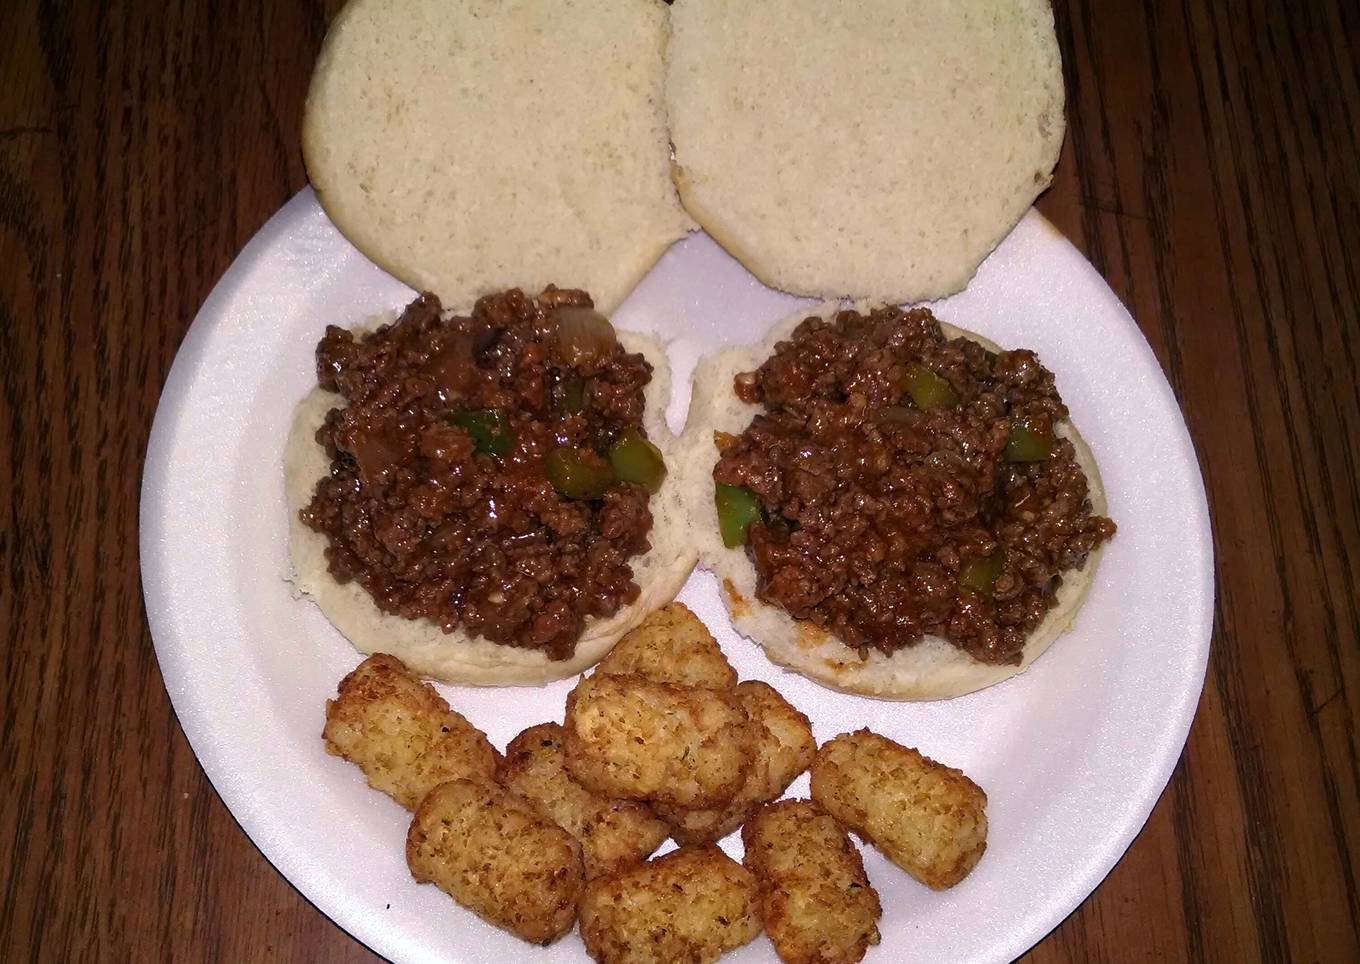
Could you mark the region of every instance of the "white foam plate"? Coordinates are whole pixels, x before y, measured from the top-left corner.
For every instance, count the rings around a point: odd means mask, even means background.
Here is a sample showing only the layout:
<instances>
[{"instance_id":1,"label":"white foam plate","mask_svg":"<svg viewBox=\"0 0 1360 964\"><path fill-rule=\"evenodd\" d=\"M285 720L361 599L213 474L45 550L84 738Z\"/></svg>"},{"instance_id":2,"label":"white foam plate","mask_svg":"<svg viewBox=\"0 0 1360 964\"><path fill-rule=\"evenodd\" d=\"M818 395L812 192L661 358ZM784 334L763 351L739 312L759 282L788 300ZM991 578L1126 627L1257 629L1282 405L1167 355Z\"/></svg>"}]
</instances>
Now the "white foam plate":
<instances>
[{"instance_id":1,"label":"white foam plate","mask_svg":"<svg viewBox=\"0 0 1360 964\"><path fill-rule=\"evenodd\" d=\"M1041 216L1032 212L988 260L968 290L935 306L941 317L1007 345L1037 349L1099 461L1118 529L1075 627L1024 675L968 697L930 704L894 704L836 693L777 669L731 629L709 574L696 571L681 596L710 626L743 678L766 679L811 717L818 740L865 725L968 772L989 794L988 850L972 875L949 892L931 893L866 846L866 870L883 898L882 945L869 951L869 962L1008 961L1039 940L1097 886L1142 826L1180 754L1201 691L1209 645L1213 588L1209 520L1195 454L1170 388L1140 331L1096 272ZM360 657L309 602L295 600L285 579L287 527L280 459L293 407L314 383L314 347L327 323L348 326L405 304L413 293L370 263L333 228L308 190L289 202L250 242L207 300L181 346L164 389L149 445L141 505L141 555L146 604L162 672L181 724L209 778L243 829L276 867L323 912L374 950L396 961L585 961L576 935L539 950L487 925L433 887L414 883L403 860L408 813L366 785L357 768L323 752L323 703ZM670 250L613 318L620 327L655 332L668 341L676 391L668 415L679 429L688 403L688 376L697 357L732 343L751 342L801 302L763 287L707 237L698 233ZM569 681L532 689L440 688L499 748L528 724L562 717ZM763 936L724 960L744 963L776 959ZM722 845L736 857L741 843L732 835ZM806 796L806 775L789 792Z\"/></svg>"}]
</instances>

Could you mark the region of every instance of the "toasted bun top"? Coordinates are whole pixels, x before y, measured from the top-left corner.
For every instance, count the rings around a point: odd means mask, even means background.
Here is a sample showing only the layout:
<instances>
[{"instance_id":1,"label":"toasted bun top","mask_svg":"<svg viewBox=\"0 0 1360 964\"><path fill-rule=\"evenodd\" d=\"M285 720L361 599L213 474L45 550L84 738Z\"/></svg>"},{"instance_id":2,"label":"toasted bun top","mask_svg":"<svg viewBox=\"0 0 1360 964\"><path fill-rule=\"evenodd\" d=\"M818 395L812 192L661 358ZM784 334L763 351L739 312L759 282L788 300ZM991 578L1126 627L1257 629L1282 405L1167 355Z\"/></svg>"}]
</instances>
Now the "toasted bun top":
<instances>
[{"instance_id":1,"label":"toasted bun top","mask_svg":"<svg viewBox=\"0 0 1360 964\"><path fill-rule=\"evenodd\" d=\"M667 7L655 0L351 0L331 26L312 78L303 125L303 151L309 175L323 208L343 233L366 255L417 290L434 291L448 308L468 309L479 295L514 287L537 292L550 283L568 283L591 291L601 311L612 312L669 244L693 226L679 205L669 174L669 147L662 98Z\"/></svg>"},{"instance_id":2,"label":"toasted bun top","mask_svg":"<svg viewBox=\"0 0 1360 964\"><path fill-rule=\"evenodd\" d=\"M683 441L682 464L686 465L682 496L690 524L690 539L698 545L701 563L718 577L722 596L736 629L762 646L771 660L833 689L887 699L904 700L934 700L962 695L992 685L1023 671L1071 625L1095 575L1100 549L1090 554L1083 569L1065 574L1056 596L1056 604L1026 643L1020 665L984 664L943 639L928 635L919 643L888 656L875 650L866 658L823 629L756 598L756 571L743 550L725 548L719 534L712 471L718 455L712 436L716 430L739 436L749 424L756 408L739 400L732 389L735 374L756 369L771 355L777 342L788 338L800 322L809 316L831 317L839 306L828 304L800 312L778 324L761 344L734 348L704 360L696 369L690 413ZM1089 480L1089 499L1096 514L1107 511L1104 491L1093 454L1069 421L1057 424L1057 433L1073 442L1077 460ZM978 335L941 324L947 337L969 337L995 352L1001 348Z\"/></svg>"},{"instance_id":3,"label":"toasted bun top","mask_svg":"<svg viewBox=\"0 0 1360 964\"><path fill-rule=\"evenodd\" d=\"M314 436L330 408L345 405L342 396L315 388L298 406L285 451L284 468L290 530L289 548L297 591L311 597L331 623L363 653L390 653L416 672L442 681L480 685L540 684L577 675L600 660L622 636L637 625L649 612L672 601L688 577L696 558L681 509L674 439L666 426L664 412L671 392L664 348L649 338L632 332L619 332L620 343L630 352L642 352L654 366L653 377L645 388L647 436L661 449L671 473L649 504L653 515L649 552L630 561L640 592L638 599L606 619L588 619L572 659L552 661L541 651L501 645L459 630L448 634L428 619L413 620L382 612L356 580L341 585L330 574L325 556L328 539L300 522L299 512L311 499L317 482L329 472L330 461Z\"/></svg>"},{"instance_id":4,"label":"toasted bun top","mask_svg":"<svg viewBox=\"0 0 1360 964\"><path fill-rule=\"evenodd\" d=\"M681 199L700 224L764 283L783 290L829 298L860 297L892 303L917 302L958 291L1048 184L1064 138L1063 83L1052 13L1046 0L679 0L673 5L666 92Z\"/></svg>"}]
</instances>

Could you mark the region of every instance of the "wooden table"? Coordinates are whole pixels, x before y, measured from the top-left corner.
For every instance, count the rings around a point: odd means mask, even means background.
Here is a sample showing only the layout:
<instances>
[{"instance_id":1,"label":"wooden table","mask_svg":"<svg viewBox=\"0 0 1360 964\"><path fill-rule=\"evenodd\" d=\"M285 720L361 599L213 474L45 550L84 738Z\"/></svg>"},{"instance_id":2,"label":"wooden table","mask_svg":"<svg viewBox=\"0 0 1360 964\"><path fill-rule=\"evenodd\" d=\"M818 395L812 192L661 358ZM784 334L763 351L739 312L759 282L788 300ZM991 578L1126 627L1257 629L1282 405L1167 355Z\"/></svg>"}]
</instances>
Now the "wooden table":
<instances>
[{"instance_id":1,"label":"wooden table","mask_svg":"<svg viewBox=\"0 0 1360 964\"><path fill-rule=\"evenodd\" d=\"M1070 128L1056 181L1039 206L1091 259L1139 321L1181 400L1201 458L1215 525L1219 586L1213 654L1199 712L1182 761L1145 829L1104 884L1030 955L1034 961L1343 961L1360 959L1360 805L1356 722L1360 709L1360 307L1360 5L1351 0L1057 0L1058 33L1065 56ZM0 709L0 957L9 960L349 961L372 957L298 895L239 830L202 773L177 725L158 671L141 604L136 538L140 468L161 385L184 332L210 288L258 227L305 182L297 131L309 69L337 0L10 3L0 3L0 629L7 644Z\"/></svg>"}]
</instances>

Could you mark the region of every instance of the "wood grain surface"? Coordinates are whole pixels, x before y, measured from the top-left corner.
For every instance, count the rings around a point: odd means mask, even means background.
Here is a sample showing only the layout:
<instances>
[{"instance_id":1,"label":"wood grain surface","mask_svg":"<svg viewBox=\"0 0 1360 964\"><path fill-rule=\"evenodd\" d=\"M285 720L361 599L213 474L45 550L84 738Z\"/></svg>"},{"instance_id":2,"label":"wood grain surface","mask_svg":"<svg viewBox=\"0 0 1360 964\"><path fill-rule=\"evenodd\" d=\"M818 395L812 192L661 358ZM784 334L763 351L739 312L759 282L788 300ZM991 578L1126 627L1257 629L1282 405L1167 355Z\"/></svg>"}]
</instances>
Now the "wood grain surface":
<instances>
[{"instance_id":1,"label":"wood grain surface","mask_svg":"<svg viewBox=\"0 0 1360 964\"><path fill-rule=\"evenodd\" d=\"M1099 889L1029 955L1032 961L1360 961L1360 790L1356 722L1360 709L1360 112L1360 5L1351 0L1057 0L1056 11L1069 95L1069 133L1056 181L1039 206L1090 258L1137 318L1178 394L1200 454L1215 527L1219 587L1212 658L1197 720L1176 773L1143 832ZM162 381L197 307L246 241L305 182L297 131L308 74L336 0L128 0L110 3L0 1L0 621L6 645L0 719L0 960L352 961L372 956L307 903L248 842L205 779L175 721L146 628L138 578L137 513L141 464Z\"/></svg>"}]
</instances>

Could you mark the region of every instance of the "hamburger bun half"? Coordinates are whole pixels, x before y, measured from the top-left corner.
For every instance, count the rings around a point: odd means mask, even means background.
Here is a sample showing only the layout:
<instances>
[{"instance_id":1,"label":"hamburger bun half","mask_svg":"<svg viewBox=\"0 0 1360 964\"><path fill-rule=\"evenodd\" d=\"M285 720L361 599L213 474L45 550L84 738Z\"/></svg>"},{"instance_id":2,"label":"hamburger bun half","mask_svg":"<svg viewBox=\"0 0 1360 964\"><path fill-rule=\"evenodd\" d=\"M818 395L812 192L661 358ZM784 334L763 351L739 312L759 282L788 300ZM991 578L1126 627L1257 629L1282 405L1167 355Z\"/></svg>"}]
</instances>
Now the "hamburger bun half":
<instances>
[{"instance_id":1,"label":"hamburger bun half","mask_svg":"<svg viewBox=\"0 0 1360 964\"><path fill-rule=\"evenodd\" d=\"M701 565L714 573L735 629L761 646L772 661L833 689L885 699L918 701L951 698L984 688L1024 671L1072 624L1092 582L1101 550L1093 551L1080 571L1065 573L1053 607L1027 640L1019 666L983 663L940 637L927 635L918 644L901 649L889 656L872 649L866 659L829 632L807 621L794 619L782 608L756 598L756 571L743 548L728 549L722 543L715 506L712 470L718 456L714 441L715 430L739 436L749 425L756 408L739 400L732 387L736 374L756 370L807 316L829 317L841 306L830 303L801 311L778 324L760 344L729 349L701 361L695 372L689 417L683 439L683 500ZM1073 442L1077 460L1088 480L1090 501L1095 513L1104 515L1107 505L1097 466L1090 450L1069 420L1054 426L1058 435ZM941 322L946 337L968 337L997 353L1003 349L982 337Z\"/></svg>"},{"instance_id":2,"label":"hamburger bun half","mask_svg":"<svg viewBox=\"0 0 1360 964\"><path fill-rule=\"evenodd\" d=\"M669 173L669 142L663 103L663 51L668 31L667 7L655 0L350 0L331 25L313 73L302 129L303 158L320 203L341 232L371 259L418 291L433 291L449 309L467 309L482 295L515 287L534 292L563 277L591 292L600 310L611 313L667 247L694 226L679 204Z\"/></svg>"},{"instance_id":3,"label":"hamburger bun half","mask_svg":"<svg viewBox=\"0 0 1360 964\"><path fill-rule=\"evenodd\" d=\"M428 619L412 620L381 611L357 580L342 585L331 576L325 555L329 539L302 523L298 513L309 503L318 481L330 472L330 460L314 438L329 409L345 404L342 396L316 388L298 404L285 450L284 468L290 531L289 550L296 590L312 599L331 623L362 653L390 653L419 674L448 682L488 686L541 684L577 675L600 660L622 636L637 625L650 612L672 601L694 567L696 556L680 504L680 475L675 441L666 424L664 412L671 393L665 348L646 336L620 330L619 341L628 351L643 353L655 368L645 391L646 407L644 422L649 439L661 449L670 473L650 502L653 524L649 537L651 549L630 561L641 595L607 619L588 619L572 658L553 662L541 651L498 644L460 630L448 634Z\"/></svg>"},{"instance_id":4,"label":"hamburger bun half","mask_svg":"<svg viewBox=\"0 0 1360 964\"><path fill-rule=\"evenodd\" d=\"M763 283L786 291L826 298L856 297L900 305L933 299L958 291L1049 183L1064 137L1064 88L1052 14L1048 0L676 0L671 12L672 35L667 54L666 98L675 155L673 172L683 204L700 224Z\"/></svg>"}]
</instances>

